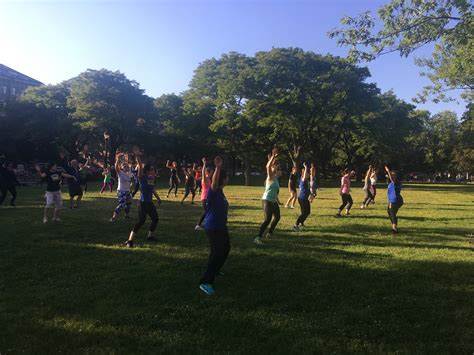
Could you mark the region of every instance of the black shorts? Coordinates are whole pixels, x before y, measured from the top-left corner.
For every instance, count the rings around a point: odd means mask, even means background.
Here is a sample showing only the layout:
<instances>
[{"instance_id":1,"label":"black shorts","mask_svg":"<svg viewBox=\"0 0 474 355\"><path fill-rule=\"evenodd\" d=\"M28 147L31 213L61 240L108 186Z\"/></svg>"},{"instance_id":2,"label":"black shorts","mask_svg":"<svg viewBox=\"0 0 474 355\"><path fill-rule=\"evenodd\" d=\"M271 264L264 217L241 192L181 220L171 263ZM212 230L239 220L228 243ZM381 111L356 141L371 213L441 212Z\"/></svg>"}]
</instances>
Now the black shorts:
<instances>
[{"instance_id":1,"label":"black shorts","mask_svg":"<svg viewBox=\"0 0 474 355\"><path fill-rule=\"evenodd\" d=\"M78 183L77 185L69 185L68 187L69 195L70 197L81 196L83 195L83 192L81 187Z\"/></svg>"},{"instance_id":2,"label":"black shorts","mask_svg":"<svg viewBox=\"0 0 474 355\"><path fill-rule=\"evenodd\" d=\"M289 187L291 192L297 193L295 192L297 192L297 188L296 185L290 185Z\"/></svg>"}]
</instances>

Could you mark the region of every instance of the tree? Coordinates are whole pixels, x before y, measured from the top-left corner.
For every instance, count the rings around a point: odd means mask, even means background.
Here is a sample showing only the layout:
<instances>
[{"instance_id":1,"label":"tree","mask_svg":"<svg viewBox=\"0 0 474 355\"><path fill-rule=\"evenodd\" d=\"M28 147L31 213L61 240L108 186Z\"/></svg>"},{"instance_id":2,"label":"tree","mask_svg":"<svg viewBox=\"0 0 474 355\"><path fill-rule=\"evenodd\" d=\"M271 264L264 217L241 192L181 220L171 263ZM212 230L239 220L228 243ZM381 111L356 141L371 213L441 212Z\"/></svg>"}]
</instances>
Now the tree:
<instances>
[{"instance_id":1,"label":"tree","mask_svg":"<svg viewBox=\"0 0 474 355\"><path fill-rule=\"evenodd\" d=\"M365 12L356 17L343 17L341 23L346 26L341 29L334 29L328 33L329 37L338 39L337 44L341 46L350 47L348 58L353 61L371 61L382 55L393 52L398 52L405 57L430 42L435 44L431 59L416 60L418 64L429 70L423 74L431 79L432 85L425 87L418 97L418 101L424 101L431 95L435 101L447 99L446 92L455 89L462 89L464 98L469 101L473 98L472 90L474 85L474 39L473 4L468 0L393 0L379 9L378 14L382 27L379 31L375 29L378 24L370 12Z\"/></svg>"},{"instance_id":2,"label":"tree","mask_svg":"<svg viewBox=\"0 0 474 355\"><path fill-rule=\"evenodd\" d=\"M114 159L116 150L124 144L131 143L130 139L134 136L138 129L143 131L142 122L150 122L154 116L153 102L151 98L145 95L137 82L130 80L123 74L117 71L113 72L105 69L97 70L89 70L70 80L70 94L67 101L67 106L72 112L71 116L74 122L80 126L82 130L93 133L100 142L105 131L110 134L109 145L110 157Z\"/></svg>"},{"instance_id":3,"label":"tree","mask_svg":"<svg viewBox=\"0 0 474 355\"><path fill-rule=\"evenodd\" d=\"M461 119L454 152L454 161L456 165L458 171L471 173L471 176L474 172L474 106L472 103L468 105L468 110L464 114Z\"/></svg>"}]
</instances>

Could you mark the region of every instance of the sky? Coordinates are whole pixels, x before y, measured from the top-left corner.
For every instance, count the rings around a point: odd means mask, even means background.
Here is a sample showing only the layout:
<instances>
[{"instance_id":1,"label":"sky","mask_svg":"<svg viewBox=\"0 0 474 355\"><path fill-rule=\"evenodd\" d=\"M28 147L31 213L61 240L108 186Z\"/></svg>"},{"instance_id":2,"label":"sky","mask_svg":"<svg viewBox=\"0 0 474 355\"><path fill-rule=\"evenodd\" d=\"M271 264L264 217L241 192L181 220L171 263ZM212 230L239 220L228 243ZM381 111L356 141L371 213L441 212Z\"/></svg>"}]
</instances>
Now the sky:
<instances>
[{"instance_id":1,"label":"sky","mask_svg":"<svg viewBox=\"0 0 474 355\"><path fill-rule=\"evenodd\" d=\"M48 1L0 0L0 63L41 81L46 84L55 84L73 77L88 69L108 69L121 71L130 79L137 81L147 94L154 97L169 93L179 93L186 90L197 66L206 59L219 57L224 53L235 51L249 55L276 47L296 47L322 54L345 55L347 50L337 47L336 39L328 39L327 32L340 25L340 18L346 15L354 16L366 10L375 11L389 0L315 0L311 1L287 0L157 0L153 1L105 0ZM409 102L429 81L418 74L422 70L414 64L414 57L402 58L396 53L381 57L372 63L362 65L368 66L372 76L368 81L373 82L384 92L392 89L397 96ZM453 110L460 116L465 110L465 103L427 103L416 107L436 113L445 110ZM417 57L428 56L431 50L428 46L415 53Z\"/></svg>"}]
</instances>

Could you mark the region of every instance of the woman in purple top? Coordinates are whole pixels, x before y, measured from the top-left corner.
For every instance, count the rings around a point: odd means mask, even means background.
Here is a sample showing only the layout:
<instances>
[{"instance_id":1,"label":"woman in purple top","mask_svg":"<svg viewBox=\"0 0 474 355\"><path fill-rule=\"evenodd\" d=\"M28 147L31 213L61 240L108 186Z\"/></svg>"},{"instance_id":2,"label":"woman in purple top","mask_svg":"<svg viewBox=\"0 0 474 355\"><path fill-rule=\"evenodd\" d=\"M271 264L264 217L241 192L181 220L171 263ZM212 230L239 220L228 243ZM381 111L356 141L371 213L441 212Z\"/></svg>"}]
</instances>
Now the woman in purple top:
<instances>
[{"instance_id":1,"label":"woman in purple top","mask_svg":"<svg viewBox=\"0 0 474 355\"><path fill-rule=\"evenodd\" d=\"M350 171L347 167L342 173L340 193L342 201L342 203L338 210L336 217L341 217L341 213L344 208L346 208L346 215L350 214L350 210L353 204L353 202L352 198L350 194L350 178L354 176L356 172L352 171Z\"/></svg>"}]
</instances>

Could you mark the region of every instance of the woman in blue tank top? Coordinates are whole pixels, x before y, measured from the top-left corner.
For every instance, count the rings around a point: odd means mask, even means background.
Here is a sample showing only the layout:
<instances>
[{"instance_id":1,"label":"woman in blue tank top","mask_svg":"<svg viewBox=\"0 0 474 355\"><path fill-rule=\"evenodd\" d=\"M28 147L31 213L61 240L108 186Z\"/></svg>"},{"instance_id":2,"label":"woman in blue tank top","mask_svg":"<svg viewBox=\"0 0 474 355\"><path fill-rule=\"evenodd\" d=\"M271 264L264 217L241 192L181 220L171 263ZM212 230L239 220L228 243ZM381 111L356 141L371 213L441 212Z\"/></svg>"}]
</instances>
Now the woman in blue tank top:
<instances>
[{"instance_id":1,"label":"woman in blue tank top","mask_svg":"<svg viewBox=\"0 0 474 355\"><path fill-rule=\"evenodd\" d=\"M303 169L302 174L299 185L300 191L298 196L298 200L301 209L301 213L293 227L292 231L298 232L304 227L304 223L307 217L310 215L311 211L310 203L309 199L310 195L309 176L309 171L307 163L303 163L304 168Z\"/></svg>"},{"instance_id":2,"label":"woman in blue tank top","mask_svg":"<svg viewBox=\"0 0 474 355\"><path fill-rule=\"evenodd\" d=\"M278 151L275 147L270 155L266 166L267 176L265 184L265 190L262 198L262 202L264 213L264 220L260 228L258 236L253 240L257 244L263 244L262 239L264 233L271 221L271 223L266 238L270 238L274 230L280 219L280 213L278 195L280 186L278 179L281 175L281 170L280 166L276 164L276 159L278 155Z\"/></svg>"},{"instance_id":3,"label":"woman in blue tank top","mask_svg":"<svg viewBox=\"0 0 474 355\"><path fill-rule=\"evenodd\" d=\"M222 168L223 164L222 158L218 156L214 159L215 169L213 173L211 185L206 201L206 209L204 223L204 228L210 244L210 251L207 269L200 281L199 286L200 290L211 297L215 292L213 285L216 276L221 274L220 271L225 262L230 250L230 241L227 226L228 203L224 194L223 190L228 181L228 177L226 173Z\"/></svg>"},{"instance_id":4,"label":"woman in blue tank top","mask_svg":"<svg viewBox=\"0 0 474 355\"><path fill-rule=\"evenodd\" d=\"M396 172L392 170L387 166L385 166L385 170L389 178L388 193L388 205L387 210L392 226L392 234L394 235L398 233L398 229L397 228L398 224L398 220L397 215L398 211L402 206L404 202L401 193L401 183L399 178Z\"/></svg>"}]
</instances>

